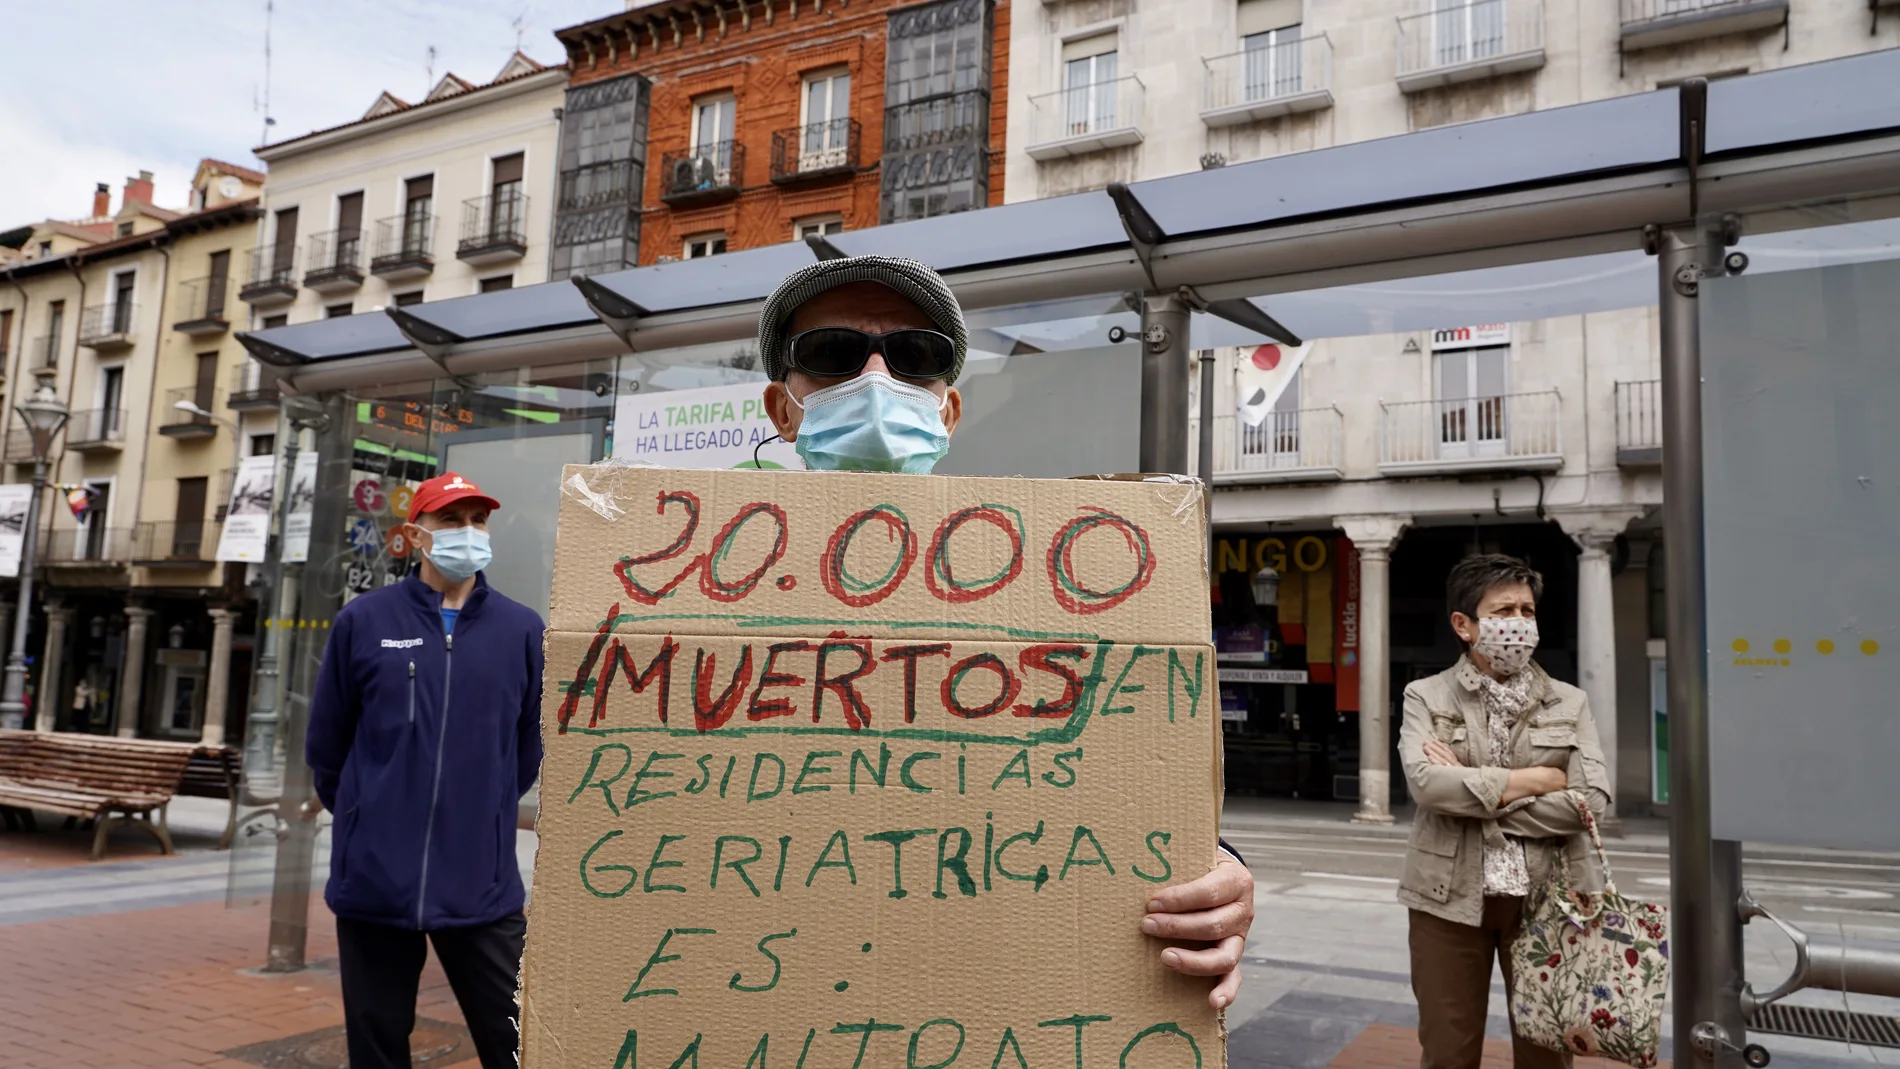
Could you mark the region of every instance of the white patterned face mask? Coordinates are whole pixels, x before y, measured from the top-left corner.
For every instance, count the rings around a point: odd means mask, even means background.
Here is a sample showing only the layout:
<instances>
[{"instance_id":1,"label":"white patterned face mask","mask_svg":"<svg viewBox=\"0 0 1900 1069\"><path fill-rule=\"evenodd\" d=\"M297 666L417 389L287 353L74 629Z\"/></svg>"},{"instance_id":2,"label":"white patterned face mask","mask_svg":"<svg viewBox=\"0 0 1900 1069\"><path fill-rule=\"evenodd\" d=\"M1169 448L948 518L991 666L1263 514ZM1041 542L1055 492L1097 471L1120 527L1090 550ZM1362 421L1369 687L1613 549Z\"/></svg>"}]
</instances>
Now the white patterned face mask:
<instances>
[{"instance_id":1,"label":"white patterned face mask","mask_svg":"<svg viewBox=\"0 0 1900 1069\"><path fill-rule=\"evenodd\" d=\"M1536 619L1516 617L1486 617L1478 620L1478 635L1473 645L1474 651L1484 656L1494 672L1501 677L1514 676L1528 665L1539 641L1539 634Z\"/></svg>"}]
</instances>

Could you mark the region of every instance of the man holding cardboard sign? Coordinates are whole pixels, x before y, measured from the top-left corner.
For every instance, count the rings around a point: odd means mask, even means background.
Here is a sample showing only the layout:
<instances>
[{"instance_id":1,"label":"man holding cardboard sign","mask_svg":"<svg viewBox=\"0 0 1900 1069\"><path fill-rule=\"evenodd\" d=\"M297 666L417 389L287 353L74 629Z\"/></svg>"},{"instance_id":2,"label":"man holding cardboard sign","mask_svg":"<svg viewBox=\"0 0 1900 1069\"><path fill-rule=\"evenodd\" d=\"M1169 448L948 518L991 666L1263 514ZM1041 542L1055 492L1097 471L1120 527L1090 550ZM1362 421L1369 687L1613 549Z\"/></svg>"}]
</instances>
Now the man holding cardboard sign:
<instances>
[{"instance_id":1,"label":"man holding cardboard sign","mask_svg":"<svg viewBox=\"0 0 1900 1069\"><path fill-rule=\"evenodd\" d=\"M641 1069L818 1067L1215 1069L1223 1063L1219 1011L1231 1003L1251 908L1251 875L1217 853L1220 779L1201 498L1196 488L1129 481L898 478L873 472L928 472L943 454L962 410L953 382L964 356L963 321L946 285L912 261L861 258L823 263L786 280L761 320L770 414L812 467L828 473L570 467L561 506L543 708L545 794L521 1003L524 1066Z\"/></svg>"},{"instance_id":2,"label":"man holding cardboard sign","mask_svg":"<svg viewBox=\"0 0 1900 1069\"><path fill-rule=\"evenodd\" d=\"M858 256L819 262L788 277L770 297L760 316L760 352L771 382L765 396L768 413L779 432L815 470L928 472L945 454L962 412L962 396L953 385L966 358L967 334L959 304L949 286L928 266L902 257ZM1140 925L1143 933L1164 939L1214 944L1211 948L1166 947L1160 954L1169 967L1190 975L1221 976L1209 999L1217 1009L1231 1003L1240 983L1239 962L1253 914L1252 874L1223 845L1222 857L1213 872L1190 883L1157 891Z\"/></svg>"}]
</instances>

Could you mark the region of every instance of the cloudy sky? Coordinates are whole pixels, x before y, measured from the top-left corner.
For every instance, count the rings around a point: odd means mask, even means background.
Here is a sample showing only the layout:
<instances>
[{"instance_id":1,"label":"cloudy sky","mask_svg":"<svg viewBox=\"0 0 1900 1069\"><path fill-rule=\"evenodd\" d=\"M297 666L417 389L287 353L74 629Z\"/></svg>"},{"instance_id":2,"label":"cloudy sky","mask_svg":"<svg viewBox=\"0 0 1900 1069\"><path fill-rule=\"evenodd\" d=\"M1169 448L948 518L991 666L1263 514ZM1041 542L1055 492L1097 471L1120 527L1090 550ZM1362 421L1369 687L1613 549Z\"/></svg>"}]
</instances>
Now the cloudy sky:
<instances>
[{"instance_id":1,"label":"cloudy sky","mask_svg":"<svg viewBox=\"0 0 1900 1069\"><path fill-rule=\"evenodd\" d=\"M142 169L154 171L159 205L182 208L197 160L210 156L258 168L250 151L263 137L265 0L189 4L174 0L7 0L8 72L0 87L0 226L88 215L95 183L110 183L116 208L124 179ZM515 21L525 21L521 47L531 57L548 64L563 58L551 31L615 12L624 0L271 0L271 141L358 118L385 88L413 103L427 93L432 45L436 77L450 70L478 84L498 73L516 44Z\"/></svg>"}]
</instances>

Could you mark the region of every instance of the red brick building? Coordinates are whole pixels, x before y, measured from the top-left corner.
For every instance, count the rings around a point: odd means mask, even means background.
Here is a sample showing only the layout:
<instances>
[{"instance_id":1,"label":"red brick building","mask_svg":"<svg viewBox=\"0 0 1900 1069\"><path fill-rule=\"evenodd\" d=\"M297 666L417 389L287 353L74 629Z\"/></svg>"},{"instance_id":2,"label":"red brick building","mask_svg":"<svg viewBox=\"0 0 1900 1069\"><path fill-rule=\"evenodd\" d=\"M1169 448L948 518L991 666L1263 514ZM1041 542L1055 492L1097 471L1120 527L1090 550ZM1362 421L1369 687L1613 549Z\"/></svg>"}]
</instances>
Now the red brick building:
<instances>
[{"instance_id":1,"label":"red brick building","mask_svg":"<svg viewBox=\"0 0 1900 1069\"><path fill-rule=\"evenodd\" d=\"M645 82L644 151L637 147L638 259L641 264L713 254L1002 203L1009 0L661 0L556 33L569 52L572 100L586 86L636 75Z\"/></svg>"}]
</instances>

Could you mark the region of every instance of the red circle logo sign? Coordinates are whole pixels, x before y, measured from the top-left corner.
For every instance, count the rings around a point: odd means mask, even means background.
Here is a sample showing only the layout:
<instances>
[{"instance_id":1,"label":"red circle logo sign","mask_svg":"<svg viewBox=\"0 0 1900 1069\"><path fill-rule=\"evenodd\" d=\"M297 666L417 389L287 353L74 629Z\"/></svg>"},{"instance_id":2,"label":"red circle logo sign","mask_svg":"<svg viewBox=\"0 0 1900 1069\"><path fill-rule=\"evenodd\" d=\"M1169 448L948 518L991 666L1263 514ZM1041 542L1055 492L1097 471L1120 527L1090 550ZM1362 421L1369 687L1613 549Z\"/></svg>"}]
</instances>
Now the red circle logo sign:
<instances>
[{"instance_id":1,"label":"red circle logo sign","mask_svg":"<svg viewBox=\"0 0 1900 1069\"><path fill-rule=\"evenodd\" d=\"M387 536L386 547L390 555L395 558L405 558L410 549L410 544L401 525L390 529Z\"/></svg>"},{"instance_id":2,"label":"red circle logo sign","mask_svg":"<svg viewBox=\"0 0 1900 1069\"><path fill-rule=\"evenodd\" d=\"M378 511L385 505L385 498L378 481L369 477L357 482L353 490L353 501L358 510L369 512Z\"/></svg>"},{"instance_id":3,"label":"red circle logo sign","mask_svg":"<svg viewBox=\"0 0 1900 1069\"><path fill-rule=\"evenodd\" d=\"M1251 363L1261 371L1271 371L1278 367L1282 354L1279 346L1272 344L1265 344L1256 348L1251 356Z\"/></svg>"}]
</instances>

